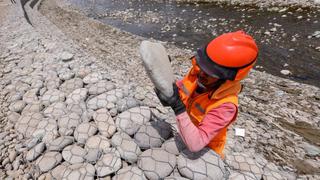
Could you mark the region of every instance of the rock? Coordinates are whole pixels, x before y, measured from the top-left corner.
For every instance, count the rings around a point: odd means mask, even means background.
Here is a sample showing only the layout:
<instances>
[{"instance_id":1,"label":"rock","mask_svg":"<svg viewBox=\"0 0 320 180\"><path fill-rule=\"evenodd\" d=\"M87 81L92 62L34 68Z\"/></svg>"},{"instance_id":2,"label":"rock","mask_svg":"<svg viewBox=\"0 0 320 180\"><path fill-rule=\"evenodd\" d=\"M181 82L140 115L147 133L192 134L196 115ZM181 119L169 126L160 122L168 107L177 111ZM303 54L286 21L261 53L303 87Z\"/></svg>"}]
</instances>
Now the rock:
<instances>
[{"instance_id":1,"label":"rock","mask_svg":"<svg viewBox=\"0 0 320 180\"><path fill-rule=\"evenodd\" d=\"M69 80L73 78L74 78L75 75L74 72L73 73L70 69L66 68L64 69L60 71L59 71L58 75L61 80L64 81Z\"/></svg>"},{"instance_id":2,"label":"rock","mask_svg":"<svg viewBox=\"0 0 320 180\"><path fill-rule=\"evenodd\" d=\"M31 149L30 149L26 155L26 160L30 162L35 160L36 159L41 155L45 148L45 143L42 142L40 143Z\"/></svg>"},{"instance_id":3,"label":"rock","mask_svg":"<svg viewBox=\"0 0 320 180\"><path fill-rule=\"evenodd\" d=\"M59 131L60 135L72 135L77 126L82 122L81 117L77 114L73 112L62 116L58 119L58 123Z\"/></svg>"},{"instance_id":4,"label":"rock","mask_svg":"<svg viewBox=\"0 0 320 180\"><path fill-rule=\"evenodd\" d=\"M230 180L255 180L257 179L254 175L247 172L240 172L242 173L236 172L232 172L230 176L229 177Z\"/></svg>"},{"instance_id":5,"label":"rock","mask_svg":"<svg viewBox=\"0 0 320 180\"><path fill-rule=\"evenodd\" d=\"M135 163L138 159L138 157L141 153L141 151L139 147L131 137L123 132L118 132L112 136L111 142L113 147L116 147L120 154L121 158L130 163Z\"/></svg>"},{"instance_id":6,"label":"rock","mask_svg":"<svg viewBox=\"0 0 320 180\"><path fill-rule=\"evenodd\" d=\"M97 72L92 72L94 73L89 74L83 78L83 82L86 84L93 84L99 82L101 79L102 81L102 76L101 74Z\"/></svg>"},{"instance_id":7,"label":"rock","mask_svg":"<svg viewBox=\"0 0 320 180\"><path fill-rule=\"evenodd\" d=\"M164 47L159 43L155 43L147 41L143 41L140 46L140 53L142 57L144 64L144 66L146 70L148 75L158 90L168 97L172 97L173 93L172 83L174 82L174 77L170 62L168 56Z\"/></svg>"},{"instance_id":8,"label":"rock","mask_svg":"<svg viewBox=\"0 0 320 180\"><path fill-rule=\"evenodd\" d=\"M90 95L98 95L114 89L115 89L115 85L111 82L106 80L102 80L98 82L93 84L89 84L88 87L88 91Z\"/></svg>"},{"instance_id":9,"label":"rock","mask_svg":"<svg viewBox=\"0 0 320 180\"><path fill-rule=\"evenodd\" d=\"M93 118L97 126L99 131L102 135L107 137L109 138L115 133L116 129L116 127L113 119L107 109L100 109L93 113Z\"/></svg>"},{"instance_id":10,"label":"rock","mask_svg":"<svg viewBox=\"0 0 320 180\"><path fill-rule=\"evenodd\" d=\"M49 106L44 110L43 114L47 117L55 119L59 118L64 115L68 113L65 103L61 102L58 102L54 103Z\"/></svg>"},{"instance_id":11,"label":"rock","mask_svg":"<svg viewBox=\"0 0 320 180\"><path fill-rule=\"evenodd\" d=\"M59 137L51 142L48 146L48 150L51 151L61 151L67 146L73 143L74 142L74 138L71 136L63 136Z\"/></svg>"},{"instance_id":12,"label":"rock","mask_svg":"<svg viewBox=\"0 0 320 180\"><path fill-rule=\"evenodd\" d=\"M118 112L122 112L127 110L131 108L139 106L140 104L137 100L131 97L127 97L123 99L121 99L119 100L116 105L117 105L117 108Z\"/></svg>"},{"instance_id":13,"label":"rock","mask_svg":"<svg viewBox=\"0 0 320 180\"><path fill-rule=\"evenodd\" d=\"M117 171L116 175L111 179L113 180L143 180L147 180L147 179L144 174L142 170L135 166L128 166L123 168L118 171Z\"/></svg>"},{"instance_id":14,"label":"rock","mask_svg":"<svg viewBox=\"0 0 320 180\"><path fill-rule=\"evenodd\" d=\"M75 71L76 78L77 77L82 78L82 79L86 76L91 73L91 69L87 67L80 67L79 69Z\"/></svg>"},{"instance_id":15,"label":"rock","mask_svg":"<svg viewBox=\"0 0 320 180\"><path fill-rule=\"evenodd\" d=\"M49 90L51 89L55 89L59 88L61 81L58 77L51 77L47 79L46 79L45 83L45 87Z\"/></svg>"},{"instance_id":16,"label":"rock","mask_svg":"<svg viewBox=\"0 0 320 180\"><path fill-rule=\"evenodd\" d=\"M39 113L40 112L44 109L44 105L40 102L42 101L37 101L30 104L27 104L26 106L21 113L21 115L25 115L23 114L33 112L35 113L35 112Z\"/></svg>"},{"instance_id":17,"label":"rock","mask_svg":"<svg viewBox=\"0 0 320 180\"><path fill-rule=\"evenodd\" d=\"M166 150L168 152L172 154L178 155L187 148L183 141L184 140L182 140L180 135L178 135L168 140L163 143L161 148Z\"/></svg>"},{"instance_id":18,"label":"rock","mask_svg":"<svg viewBox=\"0 0 320 180\"><path fill-rule=\"evenodd\" d=\"M95 97L94 97L87 102L87 107L93 110L96 110L102 108L106 108L110 102L108 100L108 95L105 93L99 95Z\"/></svg>"},{"instance_id":19,"label":"rock","mask_svg":"<svg viewBox=\"0 0 320 180\"><path fill-rule=\"evenodd\" d=\"M65 162L63 162L63 163L54 168L50 173L53 178L56 179L62 179L62 177L67 168L71 165Z\"/></svg>"},{"instance_id":20,"label":"rock","mask_svg":"<svg viewBox=\"0 0 320 180\"><path fill-rule=\"evenodd\" d=\"M91 123L83 123L81 124L75 129L74 136L78 143L81 144L85 144L85 143L89 137L95 135L97 131L97 127Z\"/></svg>"},{"instance_id":21,"label":"rock","mask_svg":"<svg viewBox=\"0 0 320 180\"><path fill-rule=\"evenodd\" d=\"M36 129L37 125L38 127L39 122L41 122L43 118L42 114L38 113L27 113L20 117L16 125L15 124L15 129L20 133L24 135L27 138L31 137L33 133Z\"/></svg>"},{"instance_id":22,"label":"rock","mask_svg":"<svg viewBox=\"0 0 320 180\"><path fill-rule=\"evenodd\" d=\"M20 119L20 114L15 112L9 112L9 115L7 117L8 122L15 124L17 122L18 122L19 117ZM0 139L2 139L1 137Z\"/></svg>"},{"instance_id":23,"label":"rock","mask_svg":"<svg viewBox=\"0 0 320 180\"><path fill-rule=\"evenodd\" d=\"M77 179L78 180L93 180L95 176L95 170L94 166L88 163L83 163L85 164L80 163L79 164L75 164L68 166L62 175L62 179L67 180L73 180Z\"/></svg>"},{"instance_id":24,"label":"rock","mask_svg":"<svg viewBox=\"0 0 320 180\"><path fill-rule=\"evenodd\" d=\"M74 55L69 52L62 52L60 55L61 60L67 62L65 61L69 61L73 59Z\"/></svg>"},{"instance_id":25,"label":"rock","mask_svg":"<svg viewBox=\"0 0 320 180\"><path fill-rule=\"evenodd\" d=\"M115 149L114 148L110 148L105 151L105 153L96 164L95 166L96 170L96 175L99 177L104 177L113 173L114 173L120 169L122 164L119 152Z\"/></svg>"},{"instance_id":26,"label":"rock","mask_svg":"<svg viewBox=\"0 0 320 180\"><path fill-rule=\"evenodd\" d=\"M81 117L81 121L84 122L89 122L92 117L93 113L93 110L88 110L86 107L86 103L82 101L83 102L80 102L76 104L68 104L67 107L68 111L72 112L70 113L75 113L79 115Z\"/></svg>"},{"instance_id":27,"label":"rock","mask_svg":"<svg viewBox=\"0 0 320 180\"><path fill-rule=\"evenodd\" d=\"M23 100L19 100L14 102L9 106L9 109L10 111L20 113L26 105L26 102L22 101Z\"/></svg>"},{"instance_id":28,"label":"rock","mask_svg":"<svg viewBox=\"0 0 320 180\"><path fill-rule=\"evenodd\" d=\"M141 149L148 149L154 147L161 147L161 146L164 141L165 140L169 138L172 133L171 126L167 122L163 121L151 121L153 122L148 122L141 126L140 128L134 136L134 139Z\"/></svg>"},{"instance_id":29,"label":"rock","mask_svg":"<svg viewBox=\"0 0 320 180\"><path fill-rule=\"evenodd\" d=\"M129 135L132 135L136 133L142 124L144 124L149 121L150 121L151 116L151 112L149 108L149 107L142 106L140 107L135 107L128 110L118 115L116 119L116 124L118 129L125 132Z\"/></svg>"},{"instance_id":30,"label":"rock","mask_svg":"<svg viewBox=\"0 0 320 180\"><path fill-rule=\"evenodd\" d=\"M288 70L281 70L280 73L284 75L288 75L292 73Z\"/></svg>"},{"instance_id":31,"label":"rock","mask_svg":"<svg viewBox=\"0 0 320 180\"><path fill-rule=\"evenodd\" d=\"M170 176L163 179L166 180L188 180L188 179L183 177L177 176Z\"/></svg>"},{"instance_id":32,"label":"rock","mask_svg":"<svg viewBox=\"0 0 320 180\"><path fill-rule=\"evenodd\" d=\"M320 148L316 146L308 144L308 143L303 142L300 146L305 150L307 155L313 157L313 156L317 156L320 155Z\"/></svg>"},{"instance_id":33,"label":"rock","mask_svg":"<svg viewBox=\"0 0 320 180\"><path fill-rule=\"evenodd\" d=\"M8 155L10 162L12 162L16 159L17 153L15 150L9 150L9 155Z\"/></svg>"},{"instance_id":34,"label":"rock","mask_svg":"<svg viewBox=\"0 0 320 180\"><path fill-rule=\"evenodd\" d=\"M33 137L36 137L40 139L47 144L48 144L54 140L54 139L58 137L58 127L56 121L57 120L51 119L44 119L43 121L39 122L39 123L36 129L33 133Z\"/></svg>"},{"instance_id":35,"label":"rock","mask_svg":"<svg viewBox=\"0 0 320 180\"><path fill-rule=\"evenodd\" d=\"M36 164L39 169L42 173L45 172L47 172L55 167L62 161L62 157L60 153L56 152L47 152L42 156L37 159Z\"/></svg>"},{"instance_id":36,"label":"rock","mask_svg":"<svg viewBox=\"0 0 320 180\"><path fill-rule=\"evenodd\" d=\"M81 102L86 100L88 91L86 88L79 88L81 89L77 89L72 92L72 93L68 95L66 102L68 104L77 104Z\"/></svg>"},{"instance_id":37,"label":"rock","mask_svg":"<svg viewBox=\"0 0 320 180\"><path fill-rule=\"evenodd\" d=\"M79 89L83 87L83 83L82 79L78 78L75 78L68 80L63 83L60 87L59 89L67 95L67 96L74 91L74 90Z\"/></svg>"},{"instance_id":38,"label":"rock","mask_svg":"<svg viewBox=\"0 0 320 180\"><path fill-rule=\"evenodd\" d=\"M202 179L206 178L211 179L223 179L226 175L226 171L225 166L219 155L215 153L215 152L208 148L204 148L204 149L196 153L193 153L187 150L183 151L183 153L179 155L177 161L179 172L180 172L182 176L192 179Z\"/></svg>"},{"instance_id":39,"label":"rock","mask_svg":"<svg viewBox=\"0 0 320 180\"><path fill-rule=\"evenodd\" d=\"M86 141L85 148L88 153L85 158L88 162L95 163L101 157L102 153L104 150L109 148L110 147L110 143L108 139L107 138L100 135L95 135L97 136L92 136Z\"/></svg>"},{"instance_id":40,"label":"rock","mask_svg":"<svg viewBox=\"0 0 320 180\"><path fill-rule=\"evenodd\" d=\"M85 155L87 154L87 151L79 146L75 145L72 145L65 147L62 152L62 155L63 159L71 164L83 163Z\"/></svg>"},{"instance_id":41,"label":"rock","mask_svg":"<svg viewBox=\"0 0 320 180\"><path fill-rule=\"evenodd\" d=\"M165 151L165 150L158 148L152 148L154 149L149 149L145 151L140 155L137 163L139 168L143 170L145 174L148 179L161 179L169 175L173 170L176 165L176 156Z\"/></svg>"},{"instance_id":42,"label":"rock","mask_svg":"<svg viewBox=\"0 0 320 180\"><path fill-rule=\"evenodd\" d=\"M63 102L65 99L65 93L63 93L63 92L56 89L49 89L48 91L44 93L44 96L43 94L41 101L42 99L42 104L45 104L43 105L48 106L53 103L58 102Z\"/></svg>"},{"instance_id":43,"label":"rock","mask_svg":"<svg viewBox=\"0 0 320 180\"><path fill-rule=\"evenodd\" d=\"M38 101L38 97L37 94L39 91L39 90L37 87L36 89L32 89L26 92L23 96L23 101L27 103L27 104L31 104L37 101Z\"/></svg>"}]
</instances>

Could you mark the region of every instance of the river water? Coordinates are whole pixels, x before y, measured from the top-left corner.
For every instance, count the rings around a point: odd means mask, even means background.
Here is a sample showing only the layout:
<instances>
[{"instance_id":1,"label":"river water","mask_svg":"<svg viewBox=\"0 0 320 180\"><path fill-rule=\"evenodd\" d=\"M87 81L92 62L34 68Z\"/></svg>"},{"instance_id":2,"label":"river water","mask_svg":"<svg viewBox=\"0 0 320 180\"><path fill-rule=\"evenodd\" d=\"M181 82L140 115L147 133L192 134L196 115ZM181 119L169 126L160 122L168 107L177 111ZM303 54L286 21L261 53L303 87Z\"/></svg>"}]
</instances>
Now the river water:
<instances>
[{"instance_id":1,"label":"river water","mask_svg":"<svg viewBox=\"0 0 320 180\"><path fill-rule=\"evenodd\" d=\"M87 15L102 22L132 33L145 37L173 43L182 48L194 50L204 45L213 38L225 32L235 31L241 29L247 32L255 38L260 49L259 56L255 69L304 83L314 85L320 87L320 9L303 8L295 7L285 7L273 8L268 10L249 6L241 7L222 4L198 4L178 3L170 1L160 0L156 1L144 0L67 0L72 6L86 12ZM283 70L289 70L290 74L285 75L280 72Z\"/></svg>"}]
</instances>

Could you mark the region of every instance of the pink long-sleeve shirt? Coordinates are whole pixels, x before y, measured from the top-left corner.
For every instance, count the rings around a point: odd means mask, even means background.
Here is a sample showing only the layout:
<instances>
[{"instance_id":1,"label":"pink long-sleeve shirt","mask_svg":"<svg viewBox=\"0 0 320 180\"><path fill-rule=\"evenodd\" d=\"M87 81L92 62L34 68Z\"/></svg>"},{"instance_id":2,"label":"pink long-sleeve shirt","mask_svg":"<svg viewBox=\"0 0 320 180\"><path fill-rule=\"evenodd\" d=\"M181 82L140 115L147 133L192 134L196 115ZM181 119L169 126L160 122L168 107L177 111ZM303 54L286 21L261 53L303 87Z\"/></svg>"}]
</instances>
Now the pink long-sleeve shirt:
<instances>
[{"instance_id":1,"label":"pink long-sleeve shirt","mask_svg":"<svg viewBox=\"0 0 320 180\"><path fill-rule=\"evenodd\" d=\"M182 113L176 117L177 123L179 130L181 136L184 142L190 151L195 152L199 151L209 144L210 141L225 127L232 121L237 114L237 110L236 106L232 103L225 103L209 111L205 116L201 122L197 126L193 124L187 112Z\"/></svg>"}]
</instances>

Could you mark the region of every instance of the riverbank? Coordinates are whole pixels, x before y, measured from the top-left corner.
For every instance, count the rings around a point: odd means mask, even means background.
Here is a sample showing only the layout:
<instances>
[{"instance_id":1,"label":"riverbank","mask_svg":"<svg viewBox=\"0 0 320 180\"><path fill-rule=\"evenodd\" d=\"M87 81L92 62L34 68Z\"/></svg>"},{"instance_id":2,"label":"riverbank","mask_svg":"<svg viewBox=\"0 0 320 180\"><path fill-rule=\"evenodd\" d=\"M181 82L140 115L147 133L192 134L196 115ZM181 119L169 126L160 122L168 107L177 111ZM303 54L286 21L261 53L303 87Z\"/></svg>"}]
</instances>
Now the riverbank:
<instances>
[{"instance_id":1,"label":"riverbank","mask_svg":"<svg viewBox=\"0 0 320 180\"><path fill-rule=\"evenodd\" d=\"M174 125L174 117L171 112L161 106L154 93L152 86L143 69L138 51L139 44L144 38L128 33L86 17L84 14L68 7L61 1L51 1L45 0L40 7L40 13L35 9L26 6L26 10L34 26L30 26L26 21L19 6L6 6L8 12L0 27L1 55L1 104L2 108L1 131L1 160L0 177L29 177L33 178L59 176L67 176L71 172L80 172L81 167L87 167L84 171L87 176L95 177L104 172L98 166L108 166L98 159L93 160L86 156L81 163L74 161L72 157L78 157L76 152L87 154L88 146L77 134L93 136L101 140L106 138L105 130L99 128L99 122L94 115L99 107L105 108L111 115L103 114L117 122L121 118L120 114L129 107L137 106L136 102L149 108L153 115L151 122L155 122L155 116ZM245 82L245 86L240 96L240 112L238 120L228 131L228 143L226 149L226 164L229 174L214 160L202 163L197 167L202 173L207 164L214 163L217 171L227 177L236 179L242 176L253 179L284 179L318 179L319 155L319 135L320 121L319 88L274 76L263 72L253 71ZM191 62L186 61L193 52L168 44L164 44L173 59L172 63L178 79L187 72ZM68 117L72 112L81 116L81 122L76 121L76 126L70 124L72 133L65 131L66 125L61 123L60 116L64 116L64 121L71 121ZM187 176L181 165L184 161L179 161L170 176ZM122 153L121 169L131 165L137 166L141 169L147 168L125 158ZM138 159L152 157L147 150L142 150L143 157L136 151L128 151L138 155ZM53 147L52 141L67 135L66 142ZM245 137L235 136L235 127L246 129ZM162 147L169 155L173 152L167 139ZM99 106L97 102L99 98L106 101L111 98L116 100ZM108 155L117 159L117 153L102 151L102 157ZM42 130L47 126L37 126L39 122L51 124L44 135ZM170 171L169 166L162 164L161 168L156 168L151 171L160 172L162 168ZM120 149L111 136L107 141L114 142L108 146ZM75 111L72 101L78 101L81 106ZM121 137L131 142L139 137ZM94 90L98 83L107 89ZM118 173L104 175L110 178ZM89 126L96 131L84 130ZM94 142L95 150L100 150ZM114 125L109 121L105 125ZM178 152L177 159L182 158ZM58 120L52 121L56 115ZM304 130L299 126L308 127ZM70 153L72 146L75 150ZM149 116L141 112L144 117ZM315 133L302 133L310 131ZM186 161L191 166L192 162ZM49 97L55 97L51 101Z\"/></svg>"}]
</instances>

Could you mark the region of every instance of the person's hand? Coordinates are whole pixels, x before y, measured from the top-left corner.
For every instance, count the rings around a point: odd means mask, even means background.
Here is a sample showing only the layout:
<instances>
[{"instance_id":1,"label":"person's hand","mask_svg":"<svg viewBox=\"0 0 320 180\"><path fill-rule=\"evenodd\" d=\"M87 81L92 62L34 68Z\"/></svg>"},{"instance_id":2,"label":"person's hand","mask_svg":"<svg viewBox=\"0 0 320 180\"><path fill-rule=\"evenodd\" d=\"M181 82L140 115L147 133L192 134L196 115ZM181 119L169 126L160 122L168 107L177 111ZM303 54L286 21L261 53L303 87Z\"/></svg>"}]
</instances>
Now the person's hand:
<instances>
[{"instance_id":1,"label":"person's hand","mask_svg":"<svg viewBox=\"0 0 320 180\"><path fill-rule=\"evenodd\" d=\"M174 82L173 85L173 92L174 92L172 96L170 97L167 96L162 93L157 89L155 87L155 92L158 97L160 101L163 106L170 106L172 108L176 115L178 115L186 111L186 108L184 104L181 100L179 94L178 88L176 84Z\"/></svg>"}]
</instances>

